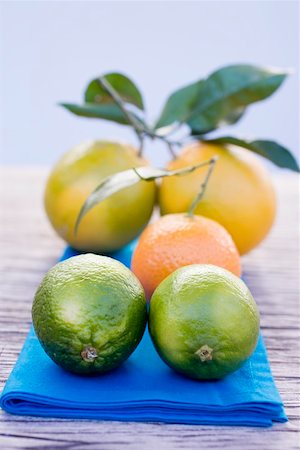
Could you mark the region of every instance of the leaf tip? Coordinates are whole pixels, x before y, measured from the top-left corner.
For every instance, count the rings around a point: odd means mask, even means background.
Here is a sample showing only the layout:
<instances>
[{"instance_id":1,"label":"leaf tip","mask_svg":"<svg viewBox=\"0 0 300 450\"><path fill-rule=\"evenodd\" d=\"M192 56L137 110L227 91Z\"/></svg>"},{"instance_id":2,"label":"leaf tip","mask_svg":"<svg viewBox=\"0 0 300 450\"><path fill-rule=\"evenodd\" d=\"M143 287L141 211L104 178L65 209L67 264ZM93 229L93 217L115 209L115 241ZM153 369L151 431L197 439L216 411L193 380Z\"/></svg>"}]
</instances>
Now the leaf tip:
<instances>
[{"instance_id":1,"label":"leaf tip","mask_svg":"<svg viewBox=\"0 0 300 450\"><path fill-rule=\"evenodd\" d=\"M140 173L137 168L133 167L132 169L137 176L138 176L140 180L142 180L146 181L146 180Z\"/></svg>"},{"instance_id":2,"label":"leaf tip","mask_svg":"<svg viewBox=\"0 0 300 450\"><path fill-rule=\"evenodd\" d=\"M79 216L78 214L78 216L75 223L74 230L74 236L76 237L78 233L78 229L81 221L81 218Z\"/></svg>"},{"instance_id":3,"label":"leaf tip","mask_svg":"<svg viewBox=\"0 0 300 450\"><path fill-rule=\"evenodd\" d=\"M79 213L76 219L76 221L74 227L74 233L75 237L77 236L79 227L81 223L82 219L85 214L85 211L86 201L81 208Z\"/></svg>"},{"instance_id":4,"label":"leaf tip","mask_svg":"<svg viewBox=\"0 0 300 450\"><path fill-rule=\"evenodd\" d=\"M294 75L296 73L296 69L294 67L290 67L286 69L285 72L287 75Z\"/></svg>"},{"instance_id":5,"label":"leaf tip","mask_svg":"<svg viewBox=\"0 0 300 450\"><path fill-rule=\"evenodd\" d=\"M71 105L70 103L64 102L59 102L58 101L57 106L61 107L70 111Z\"/></svg>"},{"instance_id":6,"label":"leaf tip","mask_svg":"<svg viewBox=\"0 0 300 450\"><path fill-rule=\"evenodd\" d=\"M300 173L300 168L298 163L296 159L294 157L294 166L293 170L298 173Z\"/></svg>"}]
</instances>

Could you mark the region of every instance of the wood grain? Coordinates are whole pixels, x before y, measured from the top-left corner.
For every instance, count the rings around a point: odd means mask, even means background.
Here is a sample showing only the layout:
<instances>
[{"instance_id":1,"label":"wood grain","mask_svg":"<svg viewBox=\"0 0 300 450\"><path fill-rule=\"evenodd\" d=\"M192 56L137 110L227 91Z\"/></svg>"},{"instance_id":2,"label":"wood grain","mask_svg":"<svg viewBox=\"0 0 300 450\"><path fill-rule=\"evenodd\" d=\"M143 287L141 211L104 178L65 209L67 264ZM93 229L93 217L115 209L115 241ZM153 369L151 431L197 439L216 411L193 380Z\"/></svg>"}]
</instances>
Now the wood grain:
<instances>
[{"instance_id":1,"label":"wood grain","mask_svg":"<svg viewBox=\"0 0 300 450\"><path fill-rule=\"evenodd\" d=\"M82 420L78 421L19 417L0 412L0 449L85 449L116 450L123 449L150 450L158 448L163 450L186 449L250 449L299 449L299 362L300 357L299 308L299 233L298 178L291 173L278 175L275 180L279 199L279 212L276 224L267 240L255 251L243 258L245 278L260 308L263 331L275 380L284 402L289 419L289 423L275 425L269 429L178 425L108 422ZM51 229L43 212L42 195L47 172L46 168L1 168L0 217L1 221L0 242L1 253L0 268L0 389L1 391L17 358L30 325L30 312L33 295L43 275L56 261L64 246Z\"/></svg>"}]
</instances>

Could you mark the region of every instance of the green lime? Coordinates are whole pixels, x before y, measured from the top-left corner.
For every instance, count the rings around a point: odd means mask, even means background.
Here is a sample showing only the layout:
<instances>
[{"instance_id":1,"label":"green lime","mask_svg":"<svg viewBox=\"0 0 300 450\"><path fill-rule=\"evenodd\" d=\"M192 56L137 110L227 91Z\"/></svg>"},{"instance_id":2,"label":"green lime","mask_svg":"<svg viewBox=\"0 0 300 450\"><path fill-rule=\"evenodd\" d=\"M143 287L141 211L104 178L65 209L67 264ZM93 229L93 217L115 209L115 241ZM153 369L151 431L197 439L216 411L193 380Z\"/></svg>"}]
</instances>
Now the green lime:
<instances>
[{"instance_id":1,"label":"green lime","mask_svg":"<svg viewBox=\"0 0 300 450\"><path fill-rule=\"evenodd\" d=\"M56 265L47 273L37 291L33 302L32 315L34 328L42 346L51 359L65 369L73 372L87 374L105 372L117 367L127 359L134 350L142 338L147 320L147 312L145 296L141 284L132 272L119 262L111 258L92 254L86 254L73 257Z\"/></svg>"},{"instance_id":2,"label":"green lime","mask_svg":"<svg viewBox=\"0 0 300 450\"><path fill-rule=\"evenodd\" d=\"M249 290L243 281L225 269L211 265L201 265L195 264L178 269L170 275L158 286L153 295L150 303L149 328L152 340L161 358L173 369L190 377L198 379L219 379L240 368L253 352L257 343L259 332L259 313L255 302Z\"/></svg>"}]
</instances>

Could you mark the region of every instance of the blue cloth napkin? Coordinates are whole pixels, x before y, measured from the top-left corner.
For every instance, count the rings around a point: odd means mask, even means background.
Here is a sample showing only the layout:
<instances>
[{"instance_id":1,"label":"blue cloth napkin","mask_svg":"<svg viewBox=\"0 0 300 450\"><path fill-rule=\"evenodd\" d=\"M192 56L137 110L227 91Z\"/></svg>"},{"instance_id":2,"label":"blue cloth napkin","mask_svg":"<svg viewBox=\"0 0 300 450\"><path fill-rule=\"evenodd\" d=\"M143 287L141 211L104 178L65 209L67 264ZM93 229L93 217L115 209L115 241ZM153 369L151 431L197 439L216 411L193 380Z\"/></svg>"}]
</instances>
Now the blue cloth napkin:
<instances>
[{"instance_id":1,"label":"blue cloth napkin","mask_svg":"<svg viewBox=\"0 0 300 450\"><path fill-rule=\"evenodd\" d=\"M15 367L8 380L1 396L0 405L9 413L22 415L69 418L83 418L142 422L151 421L190 424L207 424L257 426L270 426L274 422L283 422L287 420L279 394L274 383L267 358L266 350L261 335L255 352L246 364L236 372L219 381L198 381L186 378L176 373L161 361L156 352L146 331L141 343L128 360L119 368L107 374L90 377L85 377L69 373L54 364L41 347L33 329L31 329ZM135 243L111 255L130 267L131 256ZM61 259L76 255L77 251L68 248Z\"/></svg>"}]
</instances>

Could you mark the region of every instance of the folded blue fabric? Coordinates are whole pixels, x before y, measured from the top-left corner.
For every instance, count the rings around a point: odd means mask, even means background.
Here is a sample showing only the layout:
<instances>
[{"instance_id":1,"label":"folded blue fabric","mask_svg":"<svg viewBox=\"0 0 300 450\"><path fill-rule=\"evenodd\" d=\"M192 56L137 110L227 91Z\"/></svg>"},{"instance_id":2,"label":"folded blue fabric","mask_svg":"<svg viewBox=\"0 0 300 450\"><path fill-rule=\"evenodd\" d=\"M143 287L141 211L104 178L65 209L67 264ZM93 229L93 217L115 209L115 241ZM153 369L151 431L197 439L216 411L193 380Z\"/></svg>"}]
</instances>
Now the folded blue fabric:
<instances>
[{"instance_id":1,"label":"folded blue fabric","mask_svg":"<svg viewBox=\"0 0 300 450\"><path fill-rule=\"evenodd\" d=\"M83 418L128 421L155 421L172 423L259 426L270 426L274 422L283 422L287 420L279 394L274 383L267 358L266 350L261 335L254 354L240 370L219 381L198 381L186 378L176 373L161 361L152 344L147 331L139 346L127 361L119 368L107 374L90 377L85 377L69 373L54 364L41 347L33 329L31 329L15 367L8 380L1 396L0 405L9 413L23 415L69 418ZM129 266L134 242L120 251L111 255ZM61 259L76 255L76 251L68 248Z\"/></svg>"}]
</instances>

